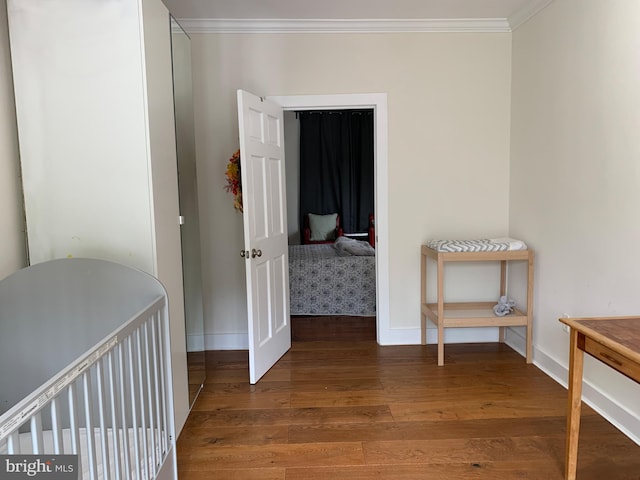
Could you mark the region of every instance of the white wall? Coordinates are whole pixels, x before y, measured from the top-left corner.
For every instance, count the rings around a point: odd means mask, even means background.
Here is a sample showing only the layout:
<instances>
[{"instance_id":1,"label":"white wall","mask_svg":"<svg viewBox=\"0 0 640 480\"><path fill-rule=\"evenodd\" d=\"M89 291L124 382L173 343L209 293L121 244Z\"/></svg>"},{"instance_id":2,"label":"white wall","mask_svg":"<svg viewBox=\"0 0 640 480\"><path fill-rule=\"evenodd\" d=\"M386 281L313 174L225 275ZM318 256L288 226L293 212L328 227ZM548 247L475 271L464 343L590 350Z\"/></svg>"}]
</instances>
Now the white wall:
<instances>
[{"instance_id":1,"label":"white wall","mask_svg":"<svg viewBox=\"0 0 640 480\"><path fill-rule=\"evenodd\" d=\"M202 235L205 317L205 328L209 347L224 347L247 338L244 265L238 254L242 246L241 218L232 208L232 197L223 190L225 164L238 145L235 91L239 87L261 95L341 94L345 93L388 93L389 187L390 306L391 328L408 330L407 339L419 342L419 272L420 244L433 237L488 236L506 234L508 227L508 198L511 44L511 34L429 34L192 34L197 149Z\"/></svg>"},{"instance_id":2,"label":"white wall","mask_svg":"<svg viewBox=\"0 0 640 480\"><path fill-rule=\"evenodd\" d=\"M0 280L27 265L26 261L24 229L20 183L18 144L10 57L6 9L6 0L0 0L0 219L0 239Z\"/></svg>"},{"instance_id":3,"label":"white wall","mask_svg":"<svg viewBox=\"0 0 640 480\"><path fill-rule=\"evenodd\" d=\"M560 330L558 319L564 313L576 316L636 315L640 313L637 290L640 283L640 223L638 215L640 200L640 143L637 136L640 123L640 72L638 56L640 49L640 2L624 0L557 0L513 34L513 76L510 220L510 231L513 236L526 238L537 251L534 337L536 362L565 381L568 362L568 335ZM587 358L585 367L586 393L599 409L618 419L624 430L640 439L640 386Z\"/></svg>"}]
</instances>

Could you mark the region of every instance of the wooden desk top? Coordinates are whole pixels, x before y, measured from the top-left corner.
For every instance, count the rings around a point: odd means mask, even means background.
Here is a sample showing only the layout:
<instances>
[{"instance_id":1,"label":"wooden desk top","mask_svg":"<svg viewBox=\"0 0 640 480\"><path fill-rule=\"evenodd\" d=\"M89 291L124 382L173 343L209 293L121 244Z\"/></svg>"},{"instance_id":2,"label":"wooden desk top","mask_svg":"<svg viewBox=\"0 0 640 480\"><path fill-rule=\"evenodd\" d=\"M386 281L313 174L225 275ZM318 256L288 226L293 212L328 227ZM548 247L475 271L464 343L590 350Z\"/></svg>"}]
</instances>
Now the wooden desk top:
<instances>
[{"instance_id":1,"label":"wooden desk top","mask_svg":"<svg viewBox=\"0 0 640 480\"><path fill-rule=\"evenodd\" d=\"M632 360L640 364L640 317L603 317L599 318L561 318L560 321L588 337L606 346Z\"/></svg>"}]
</instances>

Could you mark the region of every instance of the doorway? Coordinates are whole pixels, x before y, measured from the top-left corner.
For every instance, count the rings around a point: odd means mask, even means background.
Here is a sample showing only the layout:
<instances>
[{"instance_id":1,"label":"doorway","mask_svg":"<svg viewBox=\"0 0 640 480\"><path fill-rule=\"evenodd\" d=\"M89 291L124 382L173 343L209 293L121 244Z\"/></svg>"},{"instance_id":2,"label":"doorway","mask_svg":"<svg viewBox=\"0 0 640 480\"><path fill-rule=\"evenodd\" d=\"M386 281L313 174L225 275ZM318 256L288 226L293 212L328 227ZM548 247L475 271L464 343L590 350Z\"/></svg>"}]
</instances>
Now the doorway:
<instances>
[{"instance_id":1,"label":"doorway","mask_svg":"<svg viewBox=\"0 0 640 480\"><path fill-rule=\"evenodd\" d=\"M387 133L387 94L345 94L338 95L284 96L273 96L267 98L283 107L283 111L320 110L338 110L372 108L374 113L374 164L376 237L376 332L377 342L382 345L391 343L391 333L389 327L389 281L388 218L387 153L388 148Z\"/></svg>"},{"instance_id":2,"label":"doorway","mask_svg":"<svg viewBox=\"0 0 640 480\"><path fill-rule=\"evenodd\" d=\"M289 247L290 313L292 341L330 341L335 342L376 341L376 295L374 199L375 195L373 142L373 111L369 109L284 111L287 216ZM319 224L320 219L329 219L329 225Z\"/></svg>"}]
</instances>

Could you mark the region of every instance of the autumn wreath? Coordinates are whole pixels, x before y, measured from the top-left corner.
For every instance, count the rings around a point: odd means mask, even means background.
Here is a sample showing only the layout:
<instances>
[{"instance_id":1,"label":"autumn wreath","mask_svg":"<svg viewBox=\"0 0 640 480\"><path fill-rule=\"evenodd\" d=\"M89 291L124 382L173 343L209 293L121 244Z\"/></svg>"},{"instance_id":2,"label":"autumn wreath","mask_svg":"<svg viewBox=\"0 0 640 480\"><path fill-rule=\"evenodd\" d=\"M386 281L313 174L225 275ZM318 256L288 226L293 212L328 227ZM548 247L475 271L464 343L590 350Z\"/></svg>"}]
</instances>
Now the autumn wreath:
<instances>
[{"instance_id":1,"label":"autumn wreath","mask_svg":"<svg viewBox=\"0 0 640 480\"><path fill-rule=\"evenodd\" d=\"M237 150L229 160L225 174L227 181L226 190L234 195L234 208L241 213L243 211L241 178L240 161L240 150Z\"/></svg>"}]
</instances>

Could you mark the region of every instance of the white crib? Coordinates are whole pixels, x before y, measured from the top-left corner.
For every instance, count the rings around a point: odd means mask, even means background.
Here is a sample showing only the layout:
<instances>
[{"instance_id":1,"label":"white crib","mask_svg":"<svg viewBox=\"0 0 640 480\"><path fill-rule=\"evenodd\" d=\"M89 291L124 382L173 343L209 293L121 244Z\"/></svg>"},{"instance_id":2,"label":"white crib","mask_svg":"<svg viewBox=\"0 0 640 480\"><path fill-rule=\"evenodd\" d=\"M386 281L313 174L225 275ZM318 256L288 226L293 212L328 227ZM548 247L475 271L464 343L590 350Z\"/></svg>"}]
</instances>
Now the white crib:
<instances>
[{"instance_id":1,"label":"white crib","mask_svg":"<svg viewBox=\"0 0 640 480\"><path fill-rule=\"evenodd\" d=\"M61 259L34 265L13 274L0 282L0 454L71 454L78 455L80 476L89 479L164 479L177 478L168 315L166 293L158 281L145 273L115 263L91 259Z\"/></svg>"}]
</instances>

